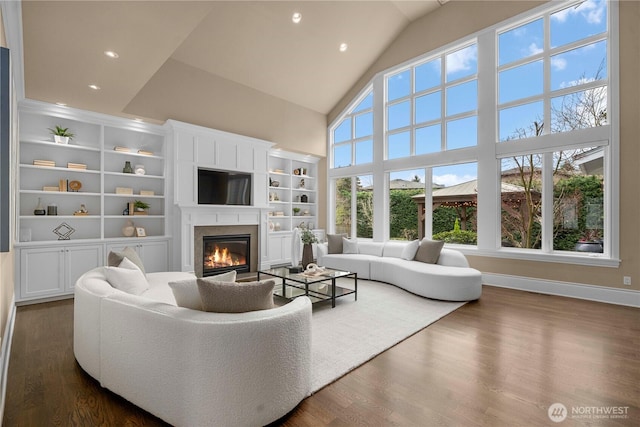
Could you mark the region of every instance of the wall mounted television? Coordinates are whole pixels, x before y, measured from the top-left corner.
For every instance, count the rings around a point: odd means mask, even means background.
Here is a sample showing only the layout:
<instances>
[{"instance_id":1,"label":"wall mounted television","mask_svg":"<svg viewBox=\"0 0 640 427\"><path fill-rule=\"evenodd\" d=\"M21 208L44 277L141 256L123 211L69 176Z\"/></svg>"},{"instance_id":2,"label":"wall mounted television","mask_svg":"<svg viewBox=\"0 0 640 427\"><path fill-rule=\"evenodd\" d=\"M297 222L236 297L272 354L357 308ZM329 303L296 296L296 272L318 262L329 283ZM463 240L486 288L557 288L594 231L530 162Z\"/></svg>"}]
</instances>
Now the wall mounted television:
<instances>
[{"instance_id":1,"label":"wall mounted television","mask_svg":"<svg viewBox=\"0 0 640 427\"><path fill-rule=\"evenodd\" d=\"M225 205L251 205L252 183L252 174L236 172L198 168L198 204Z\"/></svg>"}]
</instances>

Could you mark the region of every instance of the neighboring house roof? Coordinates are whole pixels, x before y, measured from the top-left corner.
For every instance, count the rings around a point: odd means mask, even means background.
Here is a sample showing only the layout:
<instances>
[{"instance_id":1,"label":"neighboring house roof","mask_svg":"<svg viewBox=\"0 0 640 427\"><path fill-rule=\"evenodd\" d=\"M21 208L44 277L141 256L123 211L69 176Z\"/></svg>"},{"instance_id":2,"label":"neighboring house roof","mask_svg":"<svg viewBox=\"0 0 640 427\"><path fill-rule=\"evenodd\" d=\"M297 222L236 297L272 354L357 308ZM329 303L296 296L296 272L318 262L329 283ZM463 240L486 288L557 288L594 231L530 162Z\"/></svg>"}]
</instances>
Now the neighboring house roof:
<instances>
[{"instance_id":1,"label":"neighboring house roof","mask_svg":"<svg viewBox=\"0 0 640 427\"><path fill-rule=\"evenodd\" d=\"M440 188L433 191L432 196L435 202L437 199L468 198L475 197L477 194L477 179L448 187ZM524 187L503 182L501 185L501 193L521 193L524 191ZM425 193L413 196L414 199L424 199Z\"/></svg>"},{"instance_id":2,"label":"neighboring house roof","mask_svg":"<svg viewBox=\"0 0 640 427\"><path fill-rule=\"evenodd\" d=\"M574 156L575 164L580 167L581 172L587 175L602 175L604 172L604 147L597 147Z\"/></svg>"},{"instance_id":3,"label":"neighboring house roof","mask_svg":"<svg viewBox=\"0 0 640 427\"><path fill-rule=\"evenodd\" d=\"M390 181L390 189L394 190L397 189L419 189L424 190L425 184L421 182L402 180L404 179L395 179ZM360 189L367 191L371 191L373 188L373 186L364 186ZM435 184L433 188L440 188L440 185Z\"/></svg>"}]
</instances>

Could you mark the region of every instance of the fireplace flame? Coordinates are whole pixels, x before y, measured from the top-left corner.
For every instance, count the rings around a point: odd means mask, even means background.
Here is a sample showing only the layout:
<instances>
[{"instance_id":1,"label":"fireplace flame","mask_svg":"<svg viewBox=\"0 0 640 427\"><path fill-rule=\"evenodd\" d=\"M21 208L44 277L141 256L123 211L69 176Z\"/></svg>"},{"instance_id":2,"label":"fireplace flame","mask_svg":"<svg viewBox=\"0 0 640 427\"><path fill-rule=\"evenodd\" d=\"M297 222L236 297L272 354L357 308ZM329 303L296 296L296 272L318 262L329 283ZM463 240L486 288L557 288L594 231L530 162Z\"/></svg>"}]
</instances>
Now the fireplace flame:
<instances>
[{"instance_id":1,"label":"fireplace flame","mask_svg":"<svg viewBox=\"0 0 640 427\"><path fill-rule=\"evenodd\" d=\"M225 247L221 248L216 245L213 252L205 256L205 268L217 268L242 265L246 263L245 257L237 254L231 253L228 248Z\"/></svg>"}]
</instances>

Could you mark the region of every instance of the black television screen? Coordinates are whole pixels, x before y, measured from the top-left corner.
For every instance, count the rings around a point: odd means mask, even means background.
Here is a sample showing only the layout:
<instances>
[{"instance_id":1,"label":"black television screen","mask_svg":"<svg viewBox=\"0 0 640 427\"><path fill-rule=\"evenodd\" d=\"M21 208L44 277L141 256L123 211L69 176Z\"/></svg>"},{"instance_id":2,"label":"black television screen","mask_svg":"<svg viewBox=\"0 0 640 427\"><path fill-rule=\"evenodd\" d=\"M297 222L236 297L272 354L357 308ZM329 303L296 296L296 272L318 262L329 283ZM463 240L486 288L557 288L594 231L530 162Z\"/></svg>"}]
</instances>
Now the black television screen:
<instances>
[{"instance_id":1,"label":"black television screen","mask_svg":"<svg viewBox=\"0 0 640 427\"><path fill-rule=\"evenodd\" d=\"M251 205L251 192L252 174L204 169L198 168L198 204L233 205Z\"/></svg>"}]
</instances>

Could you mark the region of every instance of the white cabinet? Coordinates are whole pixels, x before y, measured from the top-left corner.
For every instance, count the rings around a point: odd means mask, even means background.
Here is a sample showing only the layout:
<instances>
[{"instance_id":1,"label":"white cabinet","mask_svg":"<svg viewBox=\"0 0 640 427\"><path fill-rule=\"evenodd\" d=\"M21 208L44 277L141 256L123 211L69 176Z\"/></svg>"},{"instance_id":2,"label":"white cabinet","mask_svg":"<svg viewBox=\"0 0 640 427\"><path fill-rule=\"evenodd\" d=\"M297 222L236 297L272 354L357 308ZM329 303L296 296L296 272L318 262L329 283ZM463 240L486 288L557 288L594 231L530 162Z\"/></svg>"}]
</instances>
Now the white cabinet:
<instances>
[{"instance_id":1,"label":"white cabinet","mask_svg":"<svg viewBox=\"0 0 640 427\"><path fill-rule=\"evenodd\" d=\"M75 283L78 278L87 271L103 264L103 245L92 245L47 246L34 248L25 248L19 249L20 266L19 275L19 293L16 297L17 301L41 298L54 297L73 293Z\"/></svg>"},{"instance_id":2,"label":"white cabinet","mask_svg":"<svg viewBox=\"0 0 640 427\"><path fill-rule=\"evenodd\" d=\"M271 234L268 238L268 245L269 263L272 265L291 263L292 233L280 233L278 234Z\"/></svg>"},{"instance_id":3,"label":"white cabinet","mask_svg":"<svg viewBox=\"0 0 640 427\"><path fill-rule=\"evenodd\" d=\"M150 240L148 241L141 241L121 242L108 244L107 247L106 256L111 251L115 251L119 252L128 247L135 249L135 250L140 257L147 273L166 271L170 270L168 263L169 257L168 249L169 245L168 240Z\"/></svg>"}]
</instances>

